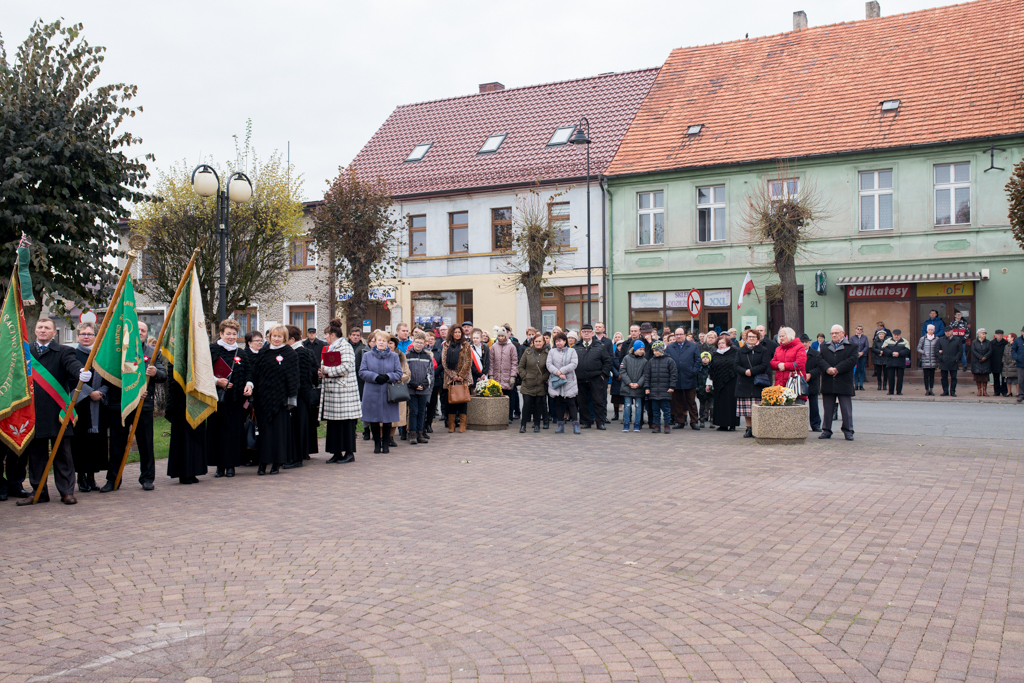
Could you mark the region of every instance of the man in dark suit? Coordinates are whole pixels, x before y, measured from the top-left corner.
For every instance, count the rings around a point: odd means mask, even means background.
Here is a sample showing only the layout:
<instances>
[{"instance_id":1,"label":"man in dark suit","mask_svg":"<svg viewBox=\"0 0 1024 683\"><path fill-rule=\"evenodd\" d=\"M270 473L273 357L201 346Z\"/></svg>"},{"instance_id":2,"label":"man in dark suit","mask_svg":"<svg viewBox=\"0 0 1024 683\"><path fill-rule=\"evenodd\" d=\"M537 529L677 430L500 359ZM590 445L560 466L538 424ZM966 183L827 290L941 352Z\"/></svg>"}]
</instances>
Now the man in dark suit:
<instances>
[{"instance_id":1,"label":"man in dark suit","mask_svg":"<svg viewBox=\"0 0 1024 683\"><path fill-rule=\"evenodd\" d=\"M578 384L578 402L582 413L581 417L582 427L587 428L596 424L597 430L604 430L607 422L608 380L612 364L611 357L604 344L594 338L593 326L585 323L581 328L583 340L574 347L579 361L575 372Z\"/></svg>"},{"instance_id":2,"label":"man in dark suit","mask_svg":"<svg viewBox=\"0 0 1024 683\"><path fill-rule=\"evenodd\" d=\"M677 383L671 399L671 409L675 423L674 428L684 429L688 414L691 429L699 430L699 416L696 398L698 377L697 373L701 366L700 349L696 343L686 339L686 330L681 327L676 330L674 341L666 346L665 353L675 361L677 368Z\"/></svg>"},{"instance_id":3,"label":"man in dark suit","mask_svg":"<svg viewBox=\"0 0 1024 683\"><path fill-rule=\"evenodd\" d=\"M34 365L42 365L69 395L73 392L73 386L80 380L88 383L93 373L84 370L71 347L61 345L53 340L56 331L53 321L40 318L35 327L36 341L30 345ZM35 387L35 436L29 447L29 473L30 483L35 490L41 484L53 442L57 436L61 425L60 412L66 405L55 400L37 383ZM70 438L73 434L73 426L69 423L56 454L53 464L55 484L62 501L69 506L78 503L74 495L75 473ZM48 486L45 486L39 498L40 503L49 501ZM18 501L18 505L32 505L32 497Z\"/></svg>"},{"instance_id":4,"label":"man in dark suit","mask_svg":"<svg viewBox=\"0 0 1024 683\"><path fill-rule=\"evenodd\" d=\"M847 340L842 326L837 324L831 328L831 342L822 345L819 349L818 367L821 371L821 391L824 415L824 422L819 439L830 439L832 434L833 409L838 402L842 416L842 430L847 441L854 441L854 434L852 414L852 398L855 394L853 372L857 362L857 347Z\"/></svg>"}]
</instances>

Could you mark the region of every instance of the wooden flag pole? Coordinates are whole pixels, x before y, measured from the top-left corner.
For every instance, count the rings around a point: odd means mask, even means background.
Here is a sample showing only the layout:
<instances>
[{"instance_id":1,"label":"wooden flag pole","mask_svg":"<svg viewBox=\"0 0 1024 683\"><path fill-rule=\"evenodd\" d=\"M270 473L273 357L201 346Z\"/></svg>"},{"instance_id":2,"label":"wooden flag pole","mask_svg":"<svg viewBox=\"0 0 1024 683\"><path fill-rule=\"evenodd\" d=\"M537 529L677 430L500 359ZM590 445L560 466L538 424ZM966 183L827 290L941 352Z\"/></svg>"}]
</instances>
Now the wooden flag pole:
<instances>
[{"instance_id":1,"label":"wooden flag pole","mask_svg":"<svg viewBox=\"0 0 1024 683\"><path fill-rule=\"evenodd\" d=\"M195 249L165 314L165 318L162 324L153 354L149 362L149 367L153 367L161 354L162 343L170 320L179 298L190 277L195 261L207 239L203 237ZM130 451L132 443L141 415L145 398L141 398L135 411L132 425L127 440L125 449L114 485L115 491L119 488ZM147 392L149 390L147 376Z\"/></svg>"},{"instance_id":2,"label":"wooden flag pole","mask_svg":"<svg viewBox=\"0 0 1024 683\"><path fill-rule=\"evenodd\" d=\"M140 235L131 235L130 240L131 249L128 253L127 261L119 279L114 295L105 313L104 318L83 370L90 371L95 357L110 322L115 305L121 294L132 265L141 250L145 245L145 239ZM80 378L69 402L65 408L65 414L45 468L39 483L35 488L32 503L37 504L42 491L45 490L49 473L67 427L72 417L74 408L84 383Z\"/></svg>"}]
</instances>

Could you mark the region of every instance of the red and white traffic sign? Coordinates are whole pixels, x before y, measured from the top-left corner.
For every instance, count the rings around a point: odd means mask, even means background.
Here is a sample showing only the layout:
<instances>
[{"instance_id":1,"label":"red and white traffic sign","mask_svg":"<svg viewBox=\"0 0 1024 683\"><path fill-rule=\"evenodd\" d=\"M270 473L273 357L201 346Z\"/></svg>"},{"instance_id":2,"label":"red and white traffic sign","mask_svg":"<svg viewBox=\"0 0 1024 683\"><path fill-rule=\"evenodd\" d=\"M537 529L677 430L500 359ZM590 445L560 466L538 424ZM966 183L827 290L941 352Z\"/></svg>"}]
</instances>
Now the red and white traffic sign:
<instances>
[{"instance_id":1,"label":"red and white traffic sign","mask_svg":"<svg viewBox=\"0 0 1024 683\"><path fill-rule=\"evenodd\" d=\"M702 307L701 295L699 291L693 288L688 294L687 299L687 308L692 318L696 318L699 317Z\"/></svg>"},{"instance_id":2,"label":"red and white traffic sign","mask_svg":"<svg viewBox=\"0 0 1024 683\"><path fill-rule=\"evenodd\" d=\"M93 310L83 311L79 317L79 323L91 323L95 324L97 321L97 314Z\"/></svg>"}]
</instances>

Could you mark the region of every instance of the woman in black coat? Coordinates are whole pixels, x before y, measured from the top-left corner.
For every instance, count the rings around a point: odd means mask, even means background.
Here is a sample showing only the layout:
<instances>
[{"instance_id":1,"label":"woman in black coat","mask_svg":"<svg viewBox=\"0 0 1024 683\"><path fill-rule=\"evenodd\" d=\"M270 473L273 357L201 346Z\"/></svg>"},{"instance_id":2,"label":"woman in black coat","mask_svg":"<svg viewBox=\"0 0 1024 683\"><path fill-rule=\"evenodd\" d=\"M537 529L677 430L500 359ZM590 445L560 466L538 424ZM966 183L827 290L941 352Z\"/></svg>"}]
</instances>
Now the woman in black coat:
<instances>
[{"instance_id":1,"label":"woman in black coat","mask_svg":"<svg viewBox=\"0 0 1024 683\"><path fill-rule=\"evenodd\" d=\"M756 329L745 330L745 346L738 348L735 359L736 385L735 391L736 401L736 418L744 417L746 421L746 428L745 437L752 437L752 406L760 403L763 386L755 386L754 379L759 375L767 372L773 356L769 354L769 348L761 344L760 334Z\"/></svg>"},{"instance_id":2,"label":"woman in black coat","mask_svg":"<svg viewBox=\"0 0 1024 683\"><path fill-rule=\"evenodd\" d=\"M290 412L297 405L299 382L299 360L296 352L286 343L287 331L285 325L277 325L269 330L269 343L265 344L257 356L252 375L255 412L259 428L258 450L260 463L258 474L265 475L267 463L272 465L270 474L277 474L281 465L291 461L291 452L294 448L292 436Z\"/></svg>"},{"instance_id":3,"label":"woman in black coat","mask_svg":"<svg viewBox=\"0 0 1024 683\"><path fill-rule=\"evenodd\" d=\"M978 328L977 333L977 338L970 346L972 358L972 374L977 387L977 396L988 396L987 387L992 365L993 343L986 339L986 332L985 328Z\"/></svg>"},{"instance_id":4,"label":"woman in black coat","mask_svg":"<svg viewBox=\"0 0 1024 683\"><path fill-rule=\"evenodd\" d=\"M739 422L736 413L736 371L735 367L737 354L736 348L732 344L731 338L723 334L717 341L717 347L712 357L709 373L712 384L714 403L713 418L712 423L718 427L718 431L734 431Z\"/></svg>"},{"instance_id":5,"label":"woman in black coat","mask_svg":"<svg viewBox=\"0 0 1024 683\"><path fill-rule=\"evenodd\" d=\"M292 424L292 437L294 446L289 463L285 465L285 469L301 467L304 459L309 459L310 447L310 422L314 419L318 408L319 400L313 398L319 364L319 356L314 356L314 350L305 347L302 343L304 336L300 328L293 325L287 325L289 346L295 351L298 359L299 373L297 401L291 414ZM319 346L315 351L319 354ZM316 440L315 432L312 438Z\"/></svg>"},{"instance_id":6,"label":"woman in black coat","mask_svg":"<svg viewBox=\"0 0 1024 683\"><path fill-rule=\"evenodd\" d=\"M887 338L886 330L877 330L875 339L873 341L870 353L874 369L873 376L877 378L878 384L877 389L880 391L887 387L886 361L883 355L884 352L882 346Z\"/></svg>"},{"instance_id":7,"label":"woman in black coat","mask_svg":"<svg viewBox=\"0 0 1024 683\"><path fill-rule=\"evenodd\" d=\"M229 319L221 322L219 326L220 340L210 345L211 359L216 368L219 359L232 370L227 378L217 379L218 395L217 411L209 418L211 426L208 430L210 462L216 467L215 478L235 476L235 468L242 464L246 441L244 427L246 412L243 406L252 392L252 385L250 381L250 365L244 352L237 343L239 326L238 322Z\"/></svg>"}]
</instances>

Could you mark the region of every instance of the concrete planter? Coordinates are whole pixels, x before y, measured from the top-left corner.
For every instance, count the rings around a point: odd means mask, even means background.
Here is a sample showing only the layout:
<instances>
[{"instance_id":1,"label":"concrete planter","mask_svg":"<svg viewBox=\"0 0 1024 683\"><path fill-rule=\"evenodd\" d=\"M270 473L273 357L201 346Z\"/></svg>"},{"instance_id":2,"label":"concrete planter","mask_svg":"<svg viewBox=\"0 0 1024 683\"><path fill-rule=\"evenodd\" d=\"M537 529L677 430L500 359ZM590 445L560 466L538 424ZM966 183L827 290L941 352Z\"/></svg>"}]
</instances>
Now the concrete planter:
<instances>
[{"instance_id":1,"label":"concrete planter","mask_svg":"<svg viewBox=\"0 0 1024 683\"><path fill-rule=\"evenodd\" d=\"M508 429L509 400L508 396L494 397L473 396L467 406L468 430L485 431L493 431L504 430Z\"/></svg>"},{"instance_id":2,"label":"concrete planter","mask_svg":"<svg viewBox=\"0 0 1024 683\"><path fill-rule=\"evenodd\" d=\"M809 426L809 405L777 406L769 406L753 405L752 410L752 426L753 434L758 443L771 444L793 444L801 442L807 439Z\"/></svg>"}]
</instances>

